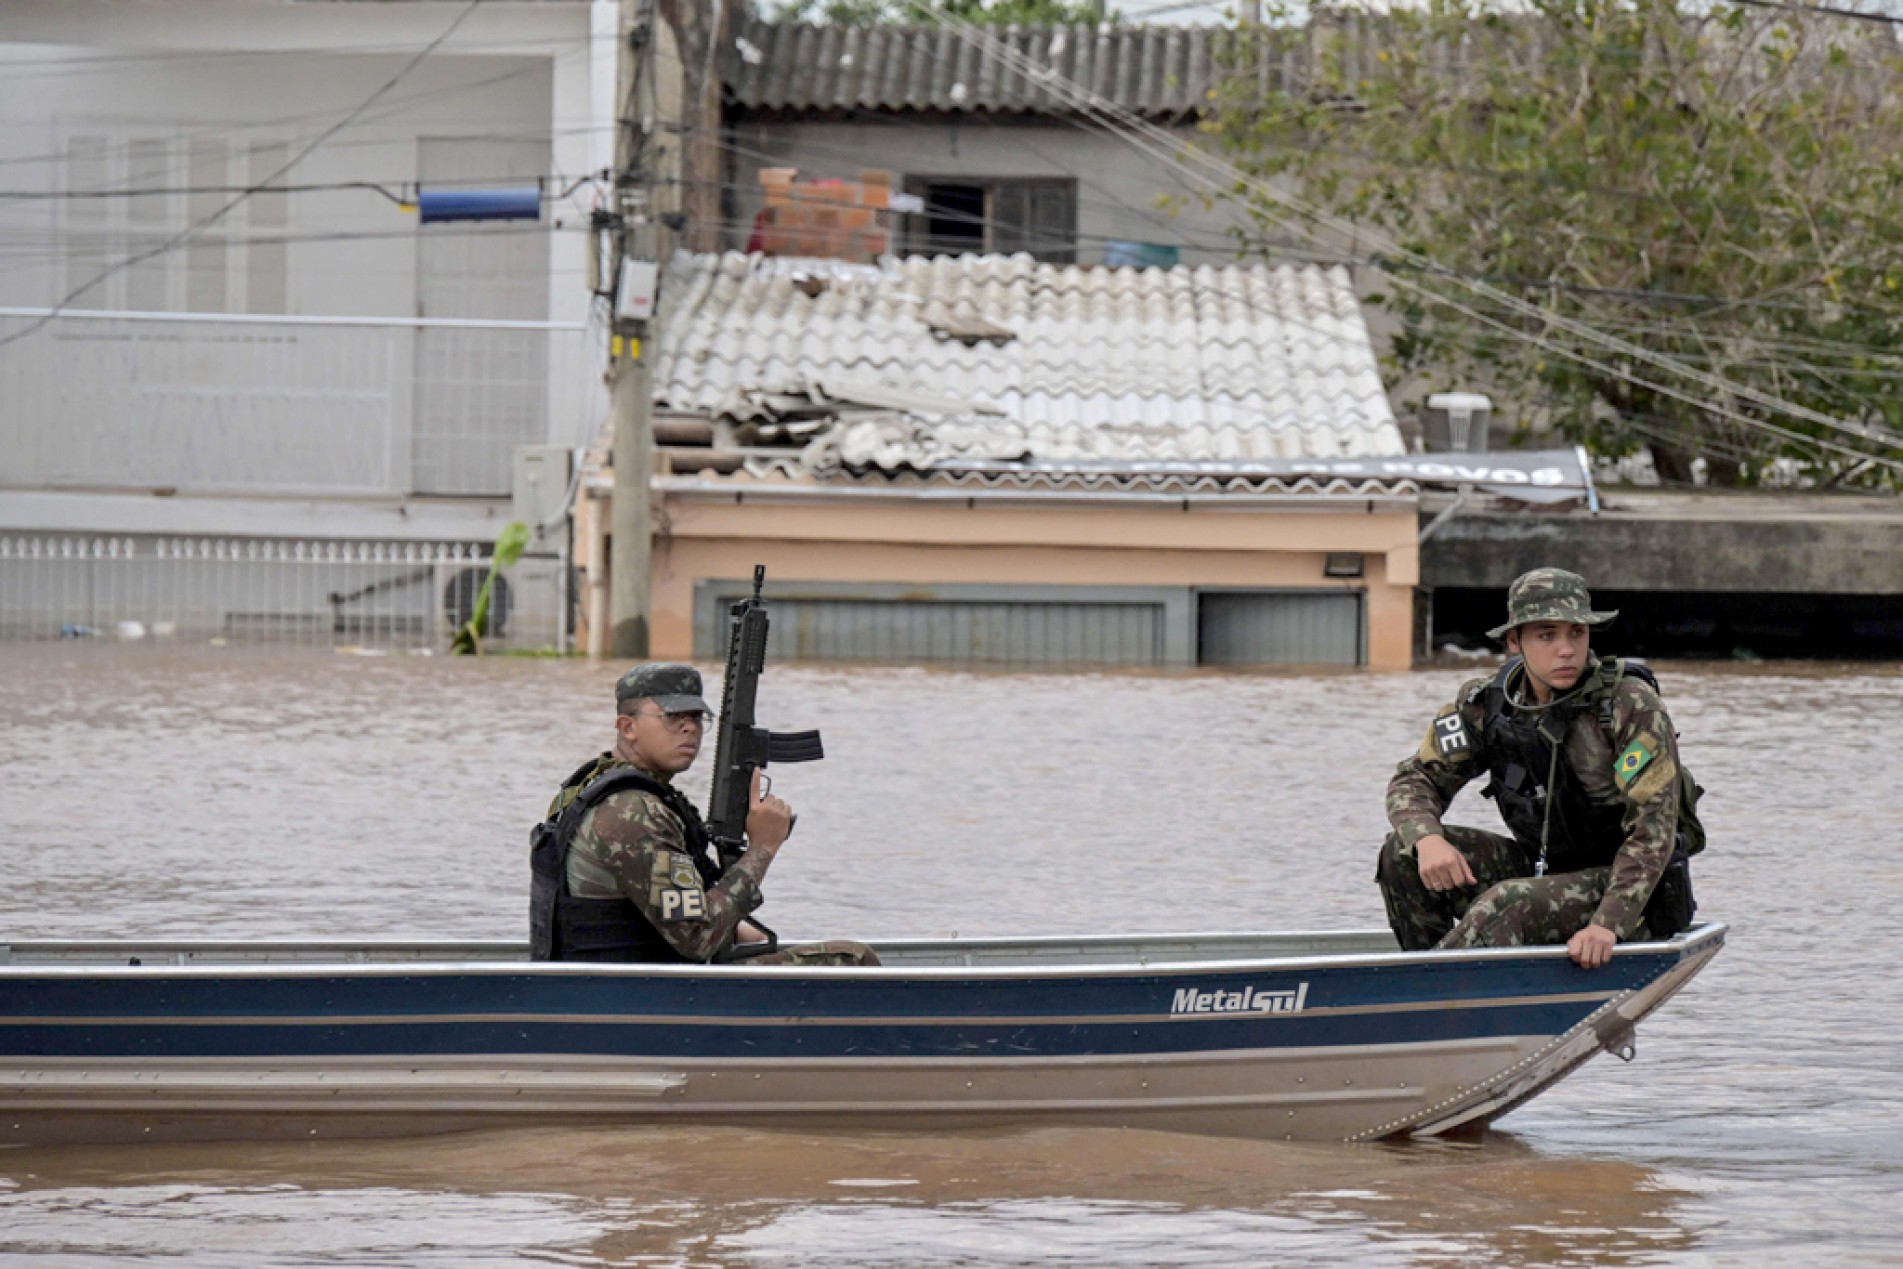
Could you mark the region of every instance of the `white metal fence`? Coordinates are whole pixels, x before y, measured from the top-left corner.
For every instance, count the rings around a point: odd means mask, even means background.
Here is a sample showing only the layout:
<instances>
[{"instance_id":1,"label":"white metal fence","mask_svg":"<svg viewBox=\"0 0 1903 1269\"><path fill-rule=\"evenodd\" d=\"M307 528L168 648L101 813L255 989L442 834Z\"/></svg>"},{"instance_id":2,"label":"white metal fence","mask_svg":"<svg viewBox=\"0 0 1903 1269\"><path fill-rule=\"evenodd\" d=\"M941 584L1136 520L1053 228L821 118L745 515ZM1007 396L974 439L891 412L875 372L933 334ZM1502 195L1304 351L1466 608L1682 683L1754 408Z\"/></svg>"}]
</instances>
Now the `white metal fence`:
<instances>
[{"instance_id":1,"label":"white metal fence","mask_svg":"<svg viewBox=\"0 0 1903 1269\"><path fill-rule=\"evenodd\" d=\"M187 492L361 495L441 494L507 496L514 446L526 444L586 445L606 412L599 334L578 323L428 320L84 311L62 313L0 352L0 485L16 488L171 489ZM46 319L48 309L0 308L0 336Z\"/></svg>"},{"instance_id":2,"label":"white metal fence","mask_svg":"<svg viewBox=\"0 0 1903 1269\"><path fill-rule=\"evenodd\" d=\"M443 649L466 616L490 564L487 544L306 541L275 539L152 538L0 535L0 639L179 639ZM560 647L565 634L566 581L553 561L523 560L502 577L491 611L492 645L514 647Z\"/></svg>"}]
</instances>

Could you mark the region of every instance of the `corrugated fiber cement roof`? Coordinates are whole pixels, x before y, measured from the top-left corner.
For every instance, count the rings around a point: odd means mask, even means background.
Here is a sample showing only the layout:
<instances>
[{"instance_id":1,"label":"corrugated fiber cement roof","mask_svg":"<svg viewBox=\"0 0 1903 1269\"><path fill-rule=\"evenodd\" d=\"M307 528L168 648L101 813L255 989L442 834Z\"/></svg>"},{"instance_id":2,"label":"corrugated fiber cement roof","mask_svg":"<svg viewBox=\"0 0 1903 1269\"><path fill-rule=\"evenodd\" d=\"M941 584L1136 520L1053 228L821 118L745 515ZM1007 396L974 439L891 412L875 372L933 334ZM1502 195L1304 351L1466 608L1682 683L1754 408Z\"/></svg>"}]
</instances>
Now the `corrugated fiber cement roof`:
<instances>
[{"instance_id":1,"label":"corrugated fiber cement roof","mask_svg":"<svg viewBox=\"0 0 1903 1269\"><path fill-rule=\"evenodd\" d=\"M746 111L803 114L846 111L1027 114L1070 114L1071 108L1021 73L1001 67L951 29L931 26L815 24L754 20L743 30L728 68L728 93L735 106ZM1036 62L1116 103L1153 119L1182 119L1203 110L1229 36L1220 27L1176 27L1149 25L997 26L986 31Z\"/></svg>"},{"instance_id":2,"label":"corrugated fiber cement roof","mask_svg":"<svg viewBox=\"0 0 1903 1269\"><path fill-rule=\"evenodd\" d=\"M1342 268L1267 264L1139 270L1039 263L1028 256L909 257L868 265L731 254L677 256L666 271L655 385L657 405L710 416L742 414L747 394L861 384L969 404L968 411L911 410L945 416L929 454L910 441L880 449L877 467L926 466L952 452L1023 455L1041 459L1222 460L1373 457L1405 452L1349 278Z\"/></svg>"}]
</instances>

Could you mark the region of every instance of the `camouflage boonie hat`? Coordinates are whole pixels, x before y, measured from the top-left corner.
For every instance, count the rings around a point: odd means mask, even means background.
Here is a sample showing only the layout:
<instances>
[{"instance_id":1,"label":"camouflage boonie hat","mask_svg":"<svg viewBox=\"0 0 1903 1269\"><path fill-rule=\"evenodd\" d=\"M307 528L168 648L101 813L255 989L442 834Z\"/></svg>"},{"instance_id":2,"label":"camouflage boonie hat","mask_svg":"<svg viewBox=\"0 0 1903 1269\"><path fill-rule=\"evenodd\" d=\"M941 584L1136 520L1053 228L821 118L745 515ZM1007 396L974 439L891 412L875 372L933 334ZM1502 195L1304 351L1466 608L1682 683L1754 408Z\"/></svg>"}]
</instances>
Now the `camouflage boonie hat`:
<instances>
[{"instance_id":1,"label":"camouflage boonie hat","mask_svg":"<svg viewBox=\"0 0 1903 1269\"><path fill-rule=\"evenodd\" d=\"M661 663L647 663L628 670L617 682L615 692L617 705L630 699L651 698L664 713L699 711L710 714L714 712L702 696L702 682L699 672L689 665Z\"/></svg>"},{"instance_id":2,"label":"camouflage boonie hat","mask_svg":"<svg viewBox=\"0 0 1903 1269\"><path fill-rule=\"evenodd\" d=\"M1489 638L1502 639L1507 632L1525 624L1549 621L1597 626L1610 622L1618 615L1616 610L1601 612L1592 610L1590 594L1582 576L1562 569L1542 568L1527 572L1513 582L1508 593L1508 619L1506 623L1489 631Z\"/></svg>"}]
</instances>

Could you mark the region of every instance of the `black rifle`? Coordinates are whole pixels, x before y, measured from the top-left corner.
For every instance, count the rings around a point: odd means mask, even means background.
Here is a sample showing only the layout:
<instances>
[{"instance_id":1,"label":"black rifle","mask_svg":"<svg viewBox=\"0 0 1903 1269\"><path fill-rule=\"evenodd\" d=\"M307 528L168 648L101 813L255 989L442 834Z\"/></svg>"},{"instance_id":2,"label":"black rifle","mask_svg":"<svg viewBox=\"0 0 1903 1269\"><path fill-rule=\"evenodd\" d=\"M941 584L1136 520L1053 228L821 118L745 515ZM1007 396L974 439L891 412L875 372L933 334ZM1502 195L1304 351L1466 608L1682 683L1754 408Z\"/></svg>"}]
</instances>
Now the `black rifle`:
<instances>
[{"instance_id":1,"label":"black rifle","mask_svg":"<svg viewBox=\"0 0 1903 1269\"><path fill-rule=\"evenodd\" d=\"M723 869L731 867L746 850L745 827L750 804L751 773L773 762L806 762L824 757L820 732L775 733L756 726L756 696L765 661L768 627L766 601L761 597L766 568L755 566L752 595L731 607L728 654L706 827Z\"/></svg>"}]
</instances>

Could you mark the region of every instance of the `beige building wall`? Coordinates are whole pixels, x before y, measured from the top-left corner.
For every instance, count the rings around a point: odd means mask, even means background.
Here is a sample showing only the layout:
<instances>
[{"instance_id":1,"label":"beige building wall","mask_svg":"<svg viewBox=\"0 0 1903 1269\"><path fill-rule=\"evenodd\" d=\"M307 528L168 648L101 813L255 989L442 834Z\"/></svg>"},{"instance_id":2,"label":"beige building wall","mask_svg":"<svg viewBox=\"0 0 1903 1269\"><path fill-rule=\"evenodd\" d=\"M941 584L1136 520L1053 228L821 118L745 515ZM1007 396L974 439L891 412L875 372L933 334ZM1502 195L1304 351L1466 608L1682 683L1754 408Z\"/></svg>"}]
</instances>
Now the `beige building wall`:
<instances>
[{"instance_id":1,"label":"beige building wall","mask_svg":"<svg viewBox=\"0 0 1903 1269\"><path fill-rule=\"evenodd\" d=\"M694 653L694 593L702 579L744 579L760 563L777 582L1114 586L1336 589L1365 592L1368 666L1384 670L1407 669L1411 662L1414 588L1418 580L1417 509L1412 499L1325 499L1316 497L1191 503L1052 494L962 497L941 489L930 500L808 488L795 491L767 489L672 491L658 495L652 583L652 654L682 660ZM1340 551L1364 555L1364 577L1338 580L1324 576L1325 557ZM606 600L606 580L592 575L583 593L596 603ZM602 554L598 544L577 549L584 567L595 566ZM605 498L590 508L600 532L608 525Z\"/></svg>"}]
</instances>

